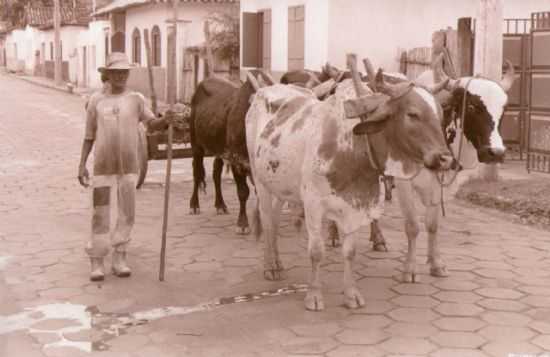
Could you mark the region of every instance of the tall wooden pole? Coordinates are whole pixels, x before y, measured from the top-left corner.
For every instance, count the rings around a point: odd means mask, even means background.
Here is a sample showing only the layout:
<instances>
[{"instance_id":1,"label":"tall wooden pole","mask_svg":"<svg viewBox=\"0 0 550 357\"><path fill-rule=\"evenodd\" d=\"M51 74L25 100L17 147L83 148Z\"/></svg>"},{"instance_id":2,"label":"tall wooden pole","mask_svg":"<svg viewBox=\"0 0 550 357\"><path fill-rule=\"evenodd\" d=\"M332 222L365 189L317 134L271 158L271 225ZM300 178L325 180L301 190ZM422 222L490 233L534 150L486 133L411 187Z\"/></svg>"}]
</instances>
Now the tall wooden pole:
<instances>
[{"instance_id":1,"label":"tall wooden pole","mask_svg":"<svg viewBox=\"0 0 550 357\"><path fill-rule=\"evenodd\" d=\"M166 237L168 221L168 216L170 192L172 157L173 128L171 123L168 128L167 149L167 160L165 186L164 208L162 234L162 240L160 262L159 281L164 281L165 262L166 242ZM172 36L168 48L168 94L169 108L171 112L173 111L176 97L176 90L177 86L176 79L176 56L177 38L178 0L172 0L173 6Z\"/></svg>"},{"instance_id":2,"label":"tall wooden pole","mask_svg":"<svg viewBox=\"0 0 550 357\"><path fill-rule=\"evenodd\" d=\"M156 91L154 85L154 81L152 67L152 56L148 29L144 29L144 39L146 52L146 56L148 73L149 82L150 94L152 105L152 110L155 115L157 115L157 100Z\"/></svg>"},{"instance_id":3,"label":"tall wooden pole","mask_svg":"<svg viewBox=\"0 0 550 357\"><path fill-rule=\"evenodd\" d=\"M60 29L61 24L60 5L60 0L54 0L54 14L53 18L54 28L54 45L55 49L54 76L54 80L56 85L62 85L62 63L61 52Z\"/></svg>"},{"instance_id":4,"label":"tall wooden pole","mask_svg":"<svg viewBox=\"0 0 550 357\"><path fill-rule=\"evenodd\" d=\"M493 80L500 81L502 74L503 52L503 24L503 0L479 0L479 4L476 22L475 47L474 60L474 74L480 74ZM485 165L481 164L479 171L480 178L490 181L494 181L498 180L498 166L494 164Z\"/></svg>"}]
</instances>

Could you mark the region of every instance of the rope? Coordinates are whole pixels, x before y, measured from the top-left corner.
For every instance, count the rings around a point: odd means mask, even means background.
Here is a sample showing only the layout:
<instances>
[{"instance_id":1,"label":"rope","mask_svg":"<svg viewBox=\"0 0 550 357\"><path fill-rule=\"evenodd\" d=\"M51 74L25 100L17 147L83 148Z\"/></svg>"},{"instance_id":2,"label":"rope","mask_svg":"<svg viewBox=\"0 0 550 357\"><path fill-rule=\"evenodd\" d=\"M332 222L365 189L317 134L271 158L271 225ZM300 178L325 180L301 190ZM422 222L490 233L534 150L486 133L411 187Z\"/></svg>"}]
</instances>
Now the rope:
<instances>
[{"instance_id":1,"label":"rope","mask_svg":"<svg viewBox=\"0 0 550 357\"><path fill-rule=\"evenodd\" d=\"M436 177L440 186L440 203L442 211L442 216L445 217L446 215L444 203L444 188L448 187L454 183L459 173L462 169L460 164L458 164L457 169L453 170L454 174L450 181L447 183L445 183L445 172L441 172L441 177L436 173ZM464 89L462 104L461 120L460 127L461 133L459 141L458 158L454 158L456 162L460 163L460 159L462 155L463 142L465 134L464 133L464 127L466 108L467 94L467 90L473 77L468 80ZM452 155L452 149L451 152Z\"/></svg>"}]
</instances>

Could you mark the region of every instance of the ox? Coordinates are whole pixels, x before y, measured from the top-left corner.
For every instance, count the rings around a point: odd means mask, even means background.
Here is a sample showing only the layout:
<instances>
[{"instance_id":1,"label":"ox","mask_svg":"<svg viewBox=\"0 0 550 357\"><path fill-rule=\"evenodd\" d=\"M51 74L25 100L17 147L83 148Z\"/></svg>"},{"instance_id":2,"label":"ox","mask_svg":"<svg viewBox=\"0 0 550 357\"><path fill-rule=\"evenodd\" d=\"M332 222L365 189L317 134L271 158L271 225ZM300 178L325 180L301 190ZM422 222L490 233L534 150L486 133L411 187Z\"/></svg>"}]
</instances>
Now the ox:
<instances>
[{"instance_id":1,"label":"ox","mask_svg":"<svg viewBox=\"0 0 550 357\"><path fill-rule=\"evenodd\" d=\"M507 71L500 83L481 77L467 77L448 81L447 90L437 95L445 111L444 130L449 130L454 124L457 135L450 146L463 171L456 171L445 177L440 177L428 170L420 169L412 180L395 179L398 200L405 220L405 230L408 240L408 253L404 264L403 281L408 282L418 282L416 263L416 239L419 233L419 221L414 201L415 191L426 209L425 214L425 225L428 235L428 262L431 276L441 277L449 276L438 246L438 224L441 213L440 206L444 195L451 195L458 189L458 185L462 180L460 176L470 175L473 169L477 168L479 163L495 163L503 161L505 149L499 128L508 98L506 92L511 88L514 78L513 64L507 62ZM434 82L434 71L427 71L416 79L417 83L429 84ZM376 219L373 223L374 229L379 229ZM436 71L442 70L438 65ZM442 72L441 77L447 77ZM387 170L387 174L394 174ZM441 190L442 184L445 189Z\"/></svg>"},{"instance_id":2,"label":"ox","mask_svg":"<svg viewBox=\"0 0 550 357\"><path fill-rule=\"evenodd\" d=\"M236 230L240 234L246 234L250 232L246 209L246 205L249 195L249 189L246 178L249 173L244 124L244 119L250 105L250 97L254 92L254 88L249 79L240 86L219 77L209 77L201 82L193 95L191 104L190 133L193 156L193 169L194 187L190 202L190 214L196 214L200 213L198 193L200 187L205 187L205 171L203 161L206 152L215 156L213 171L213 176L215 187L215 204L218 214L227 214L227 207L222 196L221 185L221 177L224 160L230 164L236 184L240 207ZM273 83L272 78L260 71L254 71L255 76L260 75L265 82Z\"/></svg>"},{"instance_id":3,"label":"ox","mask_svg":"<svg viewBox=\"0 0 550 357\"><path fill-rule=\"evenodd\" d=\"M327 227L328 221L334 221L343 237L342 249L344 258L344 302L347 307L356 308L364 305L364 299L355 285L351 266L355 255L355 236L360 227L380 216L382 198L380 194L379 173L372 164L372 157L365 154L368 146L364 136L372 137L377 133L376 149L373 154L377 161L394 168L398 177L408 177L422 166L435 170L450 168L452 159L441 130L440 121L442 110L428 90L407 83L392 85L385 83L380 71L376 77L378 87L383 94L360 98L368 117L363 121L356 117L345 121L346 113L357 112L347 109L355 106L347 91L337 92L322 103L307 89L285 85L276 85L259 89L254 97L246 118L247 145L258 198L257 212L265 240L265 278L270 279L281 279L283 270L277 246L277 232L281 209L285 201L303 206L308 237L308 250L312 263L311 282L305 298L305 307L309 310L322 310L324 306L319 271L324 252L324 239L328 233Z\"/></svg>"}]
</instances>

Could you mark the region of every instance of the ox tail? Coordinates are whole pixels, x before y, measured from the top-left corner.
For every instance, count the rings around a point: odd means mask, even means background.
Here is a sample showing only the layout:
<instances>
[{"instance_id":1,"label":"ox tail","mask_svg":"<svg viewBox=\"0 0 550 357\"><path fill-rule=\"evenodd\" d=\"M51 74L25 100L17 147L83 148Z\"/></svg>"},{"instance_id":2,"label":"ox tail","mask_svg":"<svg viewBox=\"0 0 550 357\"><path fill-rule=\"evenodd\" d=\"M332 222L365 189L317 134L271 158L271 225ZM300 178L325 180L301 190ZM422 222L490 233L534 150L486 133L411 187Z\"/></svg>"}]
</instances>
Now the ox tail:
<instances>
[{"instance_id":1,"label":"ox tail","mask_svg":"<svg viewBox=\"0 0 550 357\"><path fill-rule=\"evenodd\" d=\"M199 104L200 106L200 98L206 94L202 85L199 85L192 98L191 103L191 113L189 119L189 128L190 140L193 158L193 177L195 185L204 192L206 192L206 174L203 161L204 155L204 149L198 145L196 138L195 126L197 117L196 114L196 109Z\"/></svg>"}]
</instances>

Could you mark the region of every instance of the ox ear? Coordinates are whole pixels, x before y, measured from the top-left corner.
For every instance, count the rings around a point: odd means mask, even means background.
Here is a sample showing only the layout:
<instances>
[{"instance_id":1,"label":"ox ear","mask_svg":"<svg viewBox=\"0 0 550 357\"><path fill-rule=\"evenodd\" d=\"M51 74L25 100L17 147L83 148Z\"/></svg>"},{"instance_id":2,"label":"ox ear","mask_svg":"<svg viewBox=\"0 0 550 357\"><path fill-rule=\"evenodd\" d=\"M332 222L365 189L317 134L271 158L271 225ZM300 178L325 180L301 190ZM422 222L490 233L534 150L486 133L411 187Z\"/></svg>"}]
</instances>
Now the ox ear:
<instances>
[{"instance_id":1,"label":"ox ear","mask_svg":"<svg viewBox=\"0 0 550 357\"><path fill-rule=\"evenodd\" d=\"M383 103L388 100L388 96L381 94L377 93L375 94L362 96L358 98L347 100L344 103L344 108L345 114L347 118L356 118L362 115L367 115L373 112Z\"/></svg>"},{"instance_id":2,"label":"ox ear","mask_svg":"<svg viewBox=\"0 0 550 357\"><path fill-rule=\"evenodd\" d=\"M360 135L375 134L380 132L384 130L386 126L387 122L388 121L382 121L370 122L366 121L368 122L362 122L354 126L353 131L354 135Z\"/></svg>"},{"instance_id":3,"label":"ox ear","mask_svg":"<svg viewBox=\"0 0 550 357\"><path fill-rule=\"evenodd\" d=\"M353 131L354 135L374 134L384 130L389 119L391 118L392 112L391 108L385 104L381 104L373 113L367 116L365 120L358 124L354 126Z\"/></svg>"}]
</instances>

